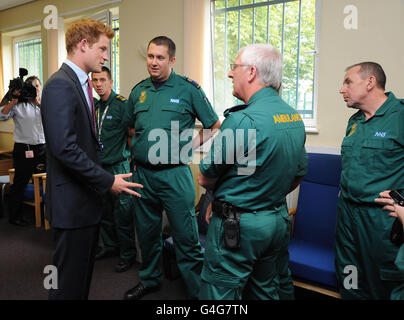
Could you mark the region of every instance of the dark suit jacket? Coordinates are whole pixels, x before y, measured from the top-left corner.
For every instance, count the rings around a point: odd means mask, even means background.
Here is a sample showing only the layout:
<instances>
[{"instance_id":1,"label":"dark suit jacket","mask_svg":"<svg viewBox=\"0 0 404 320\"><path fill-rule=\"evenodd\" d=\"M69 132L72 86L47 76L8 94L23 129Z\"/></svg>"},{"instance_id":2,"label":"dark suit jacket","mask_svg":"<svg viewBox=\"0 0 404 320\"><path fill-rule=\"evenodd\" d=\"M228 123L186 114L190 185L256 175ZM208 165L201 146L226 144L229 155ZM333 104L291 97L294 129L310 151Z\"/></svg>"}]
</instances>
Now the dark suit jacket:
<instances>
[{"instance_id":1,"label":"dark suit jacket","mask_svg":"<svg viewBox=\"0 0 404 320\"><path fill-rule=\"evenodd\" d=\"M46 141L47 155L46 215L54 228L66 229L83 227L97 224L101 221L102 196L110 190L115 177L101 168L101 151L96 136L88 104L77 76L73 70L64 63L61 68L47 81L43 89L41 105L41 110Z\"/></svg>"}]
</instances>

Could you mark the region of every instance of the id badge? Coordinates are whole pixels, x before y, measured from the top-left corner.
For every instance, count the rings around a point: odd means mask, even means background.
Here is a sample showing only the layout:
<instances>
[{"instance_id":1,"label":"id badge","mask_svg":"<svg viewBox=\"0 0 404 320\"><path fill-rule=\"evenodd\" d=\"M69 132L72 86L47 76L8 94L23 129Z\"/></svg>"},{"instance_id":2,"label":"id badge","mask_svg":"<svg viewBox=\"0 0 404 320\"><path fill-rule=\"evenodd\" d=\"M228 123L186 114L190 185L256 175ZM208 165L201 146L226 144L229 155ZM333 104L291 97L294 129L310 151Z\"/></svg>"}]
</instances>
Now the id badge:
<instances>
[{"instance_id":1,"label":"id badge","mask_svg":"<svg viewBox=\"0 0 404 320\"><path fill-rule=\"evenodd\" d=\"M29 150L25 152L25 155L27 159L32 158L34 158L34 154L33 150Z\"/></svg>"}]
</instances>

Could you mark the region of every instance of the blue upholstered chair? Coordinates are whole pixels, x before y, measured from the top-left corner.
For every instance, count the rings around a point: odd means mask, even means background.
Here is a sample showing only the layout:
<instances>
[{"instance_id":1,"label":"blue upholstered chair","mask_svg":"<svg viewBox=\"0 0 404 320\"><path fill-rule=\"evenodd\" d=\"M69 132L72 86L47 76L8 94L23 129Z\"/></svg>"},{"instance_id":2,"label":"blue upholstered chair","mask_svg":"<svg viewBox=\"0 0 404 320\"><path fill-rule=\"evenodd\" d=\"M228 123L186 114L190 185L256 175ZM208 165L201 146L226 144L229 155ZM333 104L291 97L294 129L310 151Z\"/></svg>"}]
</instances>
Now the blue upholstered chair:
<instances>
[{"instance_id":1,"label":"blue upholstered chair","mask_svg":"<svg viewBox=\"0 0 404 320\"><path fill-rule=\"evenodd\" d=\"M290 261L290 267L295 285L333 296L338 297L334 263L334 250L335 230L341 168L341 159L340 155L308 153L308 171L300 187L297 207L294 221L293 236L289 245Z\"/></svg>"}]
</instances>

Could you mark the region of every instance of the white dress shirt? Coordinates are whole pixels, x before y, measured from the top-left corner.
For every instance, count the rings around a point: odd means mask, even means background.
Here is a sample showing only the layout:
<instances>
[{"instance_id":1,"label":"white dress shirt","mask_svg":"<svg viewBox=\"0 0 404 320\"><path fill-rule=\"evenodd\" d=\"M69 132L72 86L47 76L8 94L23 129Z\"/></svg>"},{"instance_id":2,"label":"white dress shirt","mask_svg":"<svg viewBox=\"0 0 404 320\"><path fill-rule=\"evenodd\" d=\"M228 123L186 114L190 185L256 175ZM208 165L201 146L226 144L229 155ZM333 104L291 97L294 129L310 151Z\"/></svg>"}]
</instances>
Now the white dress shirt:
<instances>
[{"instance_id":1,"label":"white dress shirt","mask_svg":"<svg viewBox=\"0 0 404 320\"><path fill-rule=\"evenodd\" d=\"M91 104L87 89L87 86L88 74L86 73L79 67L74 63L71 61L67 59L64 63L68 65L69 67L73 69L78 78L82 88L87 101L90 112L91 114Z\"/></svg>"}]
</instances>

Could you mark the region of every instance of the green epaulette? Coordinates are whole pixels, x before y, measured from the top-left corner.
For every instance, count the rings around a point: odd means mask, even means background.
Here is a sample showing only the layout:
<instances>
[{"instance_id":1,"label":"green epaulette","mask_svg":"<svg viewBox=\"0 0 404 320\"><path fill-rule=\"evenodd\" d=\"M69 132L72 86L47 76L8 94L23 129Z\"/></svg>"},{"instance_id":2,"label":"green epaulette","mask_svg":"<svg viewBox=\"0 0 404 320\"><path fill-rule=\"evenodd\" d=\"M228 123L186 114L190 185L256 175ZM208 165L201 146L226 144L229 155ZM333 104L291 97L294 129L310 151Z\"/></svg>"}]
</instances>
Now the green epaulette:
<instances>
[{"instance_id":1,"label":"green epaulette","mask_svg":"<svg viewBox=\"0 0 404 320\"><path fill-rule=\"evenodd\" d=\"M201 87L198 83L191 79L187 77L183 76L184 81L185 80L194 86L198 89L202 88Z\"/></svg>"},{"instance_id":2,"label":"green epaulette","mask_svg":"<svg viewBox=\"0 0 404 320\"><path fill-rule=\"evenodd\" d=\"M116 99L122 102L126 102L128 100L126 98L118 94L118 95L115 96Z\"/></svg>"},{"instance_id":3,"label":"green epaulette","mask_svg":"<svg viewBox=\"0 0 404 320\"><path fill-rule=\"evenodd\" d=\"M148 79L145 79L141 81L134 86L131 90L132 91L139 85Z\"/></svg>"},{"instance_id":4,"label":"green epaulette","mask_svg":"<svg viewBox=\"0 0 404 320\"><path fill-rule=\"evenodd\" d=\"M235 112L242 110L243 110L248 107L248 104L244 104L242 105L238 105L225 110L224 113L224 117L226 117L230 115L230 113Z\"/></svg>"}]
</instances>

